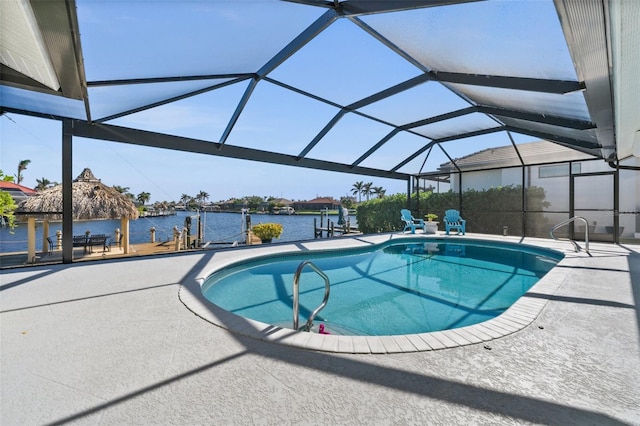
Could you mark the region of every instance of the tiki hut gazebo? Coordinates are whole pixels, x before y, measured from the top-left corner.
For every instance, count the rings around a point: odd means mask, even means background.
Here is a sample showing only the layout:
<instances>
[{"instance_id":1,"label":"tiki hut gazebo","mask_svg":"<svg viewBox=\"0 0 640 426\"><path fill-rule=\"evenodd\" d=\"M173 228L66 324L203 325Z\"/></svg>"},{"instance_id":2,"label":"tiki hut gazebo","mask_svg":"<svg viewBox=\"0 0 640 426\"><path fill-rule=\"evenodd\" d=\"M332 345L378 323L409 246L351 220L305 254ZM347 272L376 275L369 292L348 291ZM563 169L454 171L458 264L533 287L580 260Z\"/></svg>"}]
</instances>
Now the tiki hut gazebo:
<instances>
[{"instance_id":1,"label":"tiki hut gazebo","mask_svg":"<svg viewBox=\"0 0 640 426\"><path fill-rule=\"evenodd\" d=\"M129 252L129 220L138 218L139 214L133 202L115 189L102 183L93 174L89 168L85 168L79 176L72 182L72 215L74 220L121 219L122 245L124 254ZM47 241L49 230L49 221L62 219L63 192L62 185L57 185L25 200L19 206L17 212L28 215L28 261L35 259L35 221L37 217L43 219L43 253L47 253L49 249Z\"/></svg>"}]
</instances>

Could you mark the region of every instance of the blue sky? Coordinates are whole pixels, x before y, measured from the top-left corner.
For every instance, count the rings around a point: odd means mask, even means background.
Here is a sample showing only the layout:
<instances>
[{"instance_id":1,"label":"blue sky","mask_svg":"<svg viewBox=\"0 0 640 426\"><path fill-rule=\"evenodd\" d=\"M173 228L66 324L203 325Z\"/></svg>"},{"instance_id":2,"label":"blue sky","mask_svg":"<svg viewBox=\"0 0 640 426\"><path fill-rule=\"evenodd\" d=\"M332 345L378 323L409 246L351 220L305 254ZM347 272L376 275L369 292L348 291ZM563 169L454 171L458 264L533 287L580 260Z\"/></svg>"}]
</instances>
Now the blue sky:
<instances>
[{"instance_id":1,"label":"blue sky","mask_svg":"<svg viewBox=\"0 0 640 426\"><path fill-rule=\"evenodd\" d=\"M151 193L151 201L177 201L183 193L195 196L200 190L210 194L210 202L249 195L284 197L292 200L311 199L317 196L332 196L338 199L342 196L349 195L355 181L371 182L386 189L388 194L406 191L406 183L401 181L327 172L179 152L155 149L111 142L74 138L73 148L73 177L77 176L86 166L105 184L129 187L131 192L136 195L143 191ZM32 161L23 173L24 179L22 184L32 188L36 186L36 179L46 178L52 181L61 182L61 126L59 122L14 114L5 114L0 119L0 132L3 141L0 147L0 167L6 175L16 175L19 161L27 159Z\"/></svg>"},{"instance_id":2,"label":"blue sky","mask_svg":"<svg viewBox=\"0 0 640 426\"><path fill-rule=\"evenodd\" d=\"M199 1L138 0L134 1L77 0L77 6L87 80L122 79L255 72L291 40L324 13L326 9L273 0ZM426 62L448 71L467 72L466 66L479 66L479 71L503 76L514 71L530 77L574 78L573 69L560 29L551 0L517 1L499 0L362 17L395 44L420 37L419 43L409 43L407 50L419 45ZM178 200L182 194L196 195L200 190L209 193L211 202L248 195L284 197L293 200L350 195L355 181L371 182L391 194L407 192L406 181L327 172L149 148L111 142L73 138L73 177L88 166L105 184L129 187L131 193L150 192L152 201ZM268 75L272 78L344 106L422 73L415 65L391 51L348 19L339 19ZM258 84L226 143L233 145L298 155L340 109L262 80ZM111 124L218 142L248 84L242 82L106 122ZM32 160L24 174L24 186L34 187L38 178L61 182L61 127L60 122L12 114L0 116L0 168L7 174L15 174L19 160ZM438 83L429 82L362 108L363 112L400 125L466 107L470 104ZM226 81L218 80L89 87L93 120ZM307 156L342 163L351 163L391 131L393 127L347 113ZM360 166L388 170L421 148L429 139L402 131ZM414 129L418 133L437 137L497 126L496 122L475 114ZM491 147L511 144L504 131L446 144L453 158ZM423 170L435 170L448 159L438 148L432 152ZM401 168L400 172L415 173L422 169L426 152ZM65 108L80 119L84 110L81 102L66 102ZM540 56L556 58L553 69L537 69ZM488 103L499 93L495 89L484 94ZM516 135L517 144L534 139ZM535 37L545 37L544 42L530 44ZM11 89L4 89L5 100L10 101ZM519 100L529 94L517 93Z\"/></svg>"},{"instance_id":3,"label":"blue sky","mask_svg":"<svg viewBox=\"0 0 640 426\"><path fill-rule=\"evenodd\" d=\"M77 1L87 80L254 71L321 14L325 9L308 8L286 2L244 1L230 7L223 2L175 2L139 1L129 2ZM150 192L152 201L177 200L184 193L192 195L205 190L213 201L248 195L273 196L297 200L325 196L339 197L350 194L355 181L371 182L386 189L388 193L406 192L406 182L335 173L141 147L103 141L73 138L73 177L88 166L105 184L129 187L132 193ZM297 154L335 113L332 109L320 104L310 105L306 98L290 99L292 95L268 83L261 83L229 139L228 144L267 149L269 144L277 143L281 152ZM108 123L214 141L218 141L247 84L240 84L115 120ZM15 174L19 160L32 160L24 174L23 185L34 188L37 179L46 178L52 181L61 181L61 126L57 121L7 114L0 118L2 141L0 167L6 174ZM160 85L140 85L89 89L94 119L143 105L163 97L204 87L203 81ZM294 14L287 25L271 26L265 14ZM276 116L287 116L287 122L274 126L270 124ZM280 111L273 111L274 95L284 104ZM339 23L331 36L338 37L342 29ZM205 45L212 51L210 55L201 55ZM314 56L317 46L311 45L308 55ZM312 66L304 56L300 63Z\"/></svg>"}]
</instances>

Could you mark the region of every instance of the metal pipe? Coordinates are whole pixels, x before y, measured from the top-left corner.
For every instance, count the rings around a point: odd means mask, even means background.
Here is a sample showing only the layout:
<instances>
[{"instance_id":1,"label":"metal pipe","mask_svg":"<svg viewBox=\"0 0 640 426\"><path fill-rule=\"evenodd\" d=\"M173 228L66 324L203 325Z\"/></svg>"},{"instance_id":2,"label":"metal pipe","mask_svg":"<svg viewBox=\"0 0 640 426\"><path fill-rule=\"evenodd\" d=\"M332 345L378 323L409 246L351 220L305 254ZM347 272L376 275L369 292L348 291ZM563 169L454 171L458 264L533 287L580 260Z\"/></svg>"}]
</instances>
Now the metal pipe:
<instances>
[{"instance_id":1,"label":"metal pipe","mask_svg":"<svg viewBox=\"0 0 640 426\"><path fill-rule=\"evenodd\" d=\"M583 217L575 216L568 219L554 226L550 231L551 238L555 240L561 240L555 237L553 233L559 228L577 220L582 220L585 224L585 251L589 254L589 226L588 221ZM572 239L567 240L572 243L575 248L576 253L581 249L576 242Z\"/></svg>"},{"instance_id":2,"label":"metal pipe","mask_svg":"<svg viewBox=\"0 0 640 426\"><path fill-rule=\"evenodd\" d=\"M330 293L330 285L329 278L312 262L307 260L301 263L298 267L294 276L293 285L293 329L298 331L299 327L299 282L302 271L306 266L310 267L325 280L325 291L323 301L312 313L304 326L299 330L303 331L310 331L313 324L313 320L318 313L326 306Z\"/></svg>"}]
</instances>

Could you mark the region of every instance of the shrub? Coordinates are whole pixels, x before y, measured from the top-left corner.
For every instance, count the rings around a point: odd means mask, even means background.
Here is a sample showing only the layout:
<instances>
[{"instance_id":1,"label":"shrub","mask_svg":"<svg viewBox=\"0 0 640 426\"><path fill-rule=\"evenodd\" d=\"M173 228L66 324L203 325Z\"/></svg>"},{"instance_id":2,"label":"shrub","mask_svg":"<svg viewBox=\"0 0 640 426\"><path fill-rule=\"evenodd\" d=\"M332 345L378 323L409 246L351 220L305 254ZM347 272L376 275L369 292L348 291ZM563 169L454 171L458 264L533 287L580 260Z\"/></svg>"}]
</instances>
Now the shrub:
<instances>
[{"instance_id":1,"label":"shrub","mask_svg":"<svg viewBox=\"0 0 640 426\"><path fill-rule=\"evenodd\" d=\"M263 223L252 226L252 231L256 236L262 240L270 240L274 238L279 238L283 231L283 225L276 223Z\"/></svg>"},{"instance_id":2,"label":"shrub","mask_svg":"<svg viewBox=\"0 0 640 426\"><path fill-rule=\"evenodd\" d=\"M396 194L387 197L374 199L361 203L357 208L357 213L358 227L360 231L366 234L378 233L396 231L402 229L400 217L400 210L406 207L406 194Z\"/></svg>"},{"instance_id":3,"label":"shrub","mask_svg":"<svg viewBox=\"0 0 640 426\"><path fill-rule=\"evenodd\" d=\"M400 209L409 208L415 218L420 217L428 212L442 218L446 210L453 209L461 211L462 217L467 220L467 232L473 232L495 234L501 234L503 226L508 226L510 234L519 234L522 229L522 186L508 186L491 188L486 190L469 190L462 193L462 206L460 206L460 194L452 191L442 193L420 192L419 197L414 193L411 197L411 202L407 205L406 194L396 194L379 199L375 199L361 203L357 209L358 228L364 233L377 233L398 231L403 229L403 224L400 218ZM543 188L537 187L530 187L525 190L527 211L536 212L541 212L550 205L545 199L545 192ZM547 226L546 220L540 215L534 219L530 216L528 226L543 227Z\"/></svg>"}]
</instances>

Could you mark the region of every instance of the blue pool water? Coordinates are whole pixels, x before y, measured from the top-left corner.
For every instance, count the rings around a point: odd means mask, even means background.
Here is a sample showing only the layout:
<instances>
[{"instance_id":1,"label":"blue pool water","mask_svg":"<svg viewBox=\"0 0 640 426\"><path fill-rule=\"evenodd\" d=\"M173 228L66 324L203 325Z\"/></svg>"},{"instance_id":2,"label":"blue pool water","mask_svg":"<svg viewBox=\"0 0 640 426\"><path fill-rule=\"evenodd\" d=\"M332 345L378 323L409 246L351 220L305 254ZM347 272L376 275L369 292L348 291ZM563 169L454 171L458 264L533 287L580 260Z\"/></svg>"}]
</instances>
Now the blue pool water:
<instances>
[{"instance_id":1,"label":"blue pool water","mask_svg":"<svg viewBox=\"0 0 640 426\"><path fill-rule=\"evenodd\" d=\"M422 238L376 245L367 250L292 254L267 257L229 267L210 276L201 288L205 297L222 308L248 318L285 327L292 328L292 284L295 271L302 261L310 260L328 276L331 283L331 291L328 303L315 319L314 330L322 323L330 333L353 335L392 335L428 332L461 327L485 321L501 314L526 292L563 257L559 252L514 244L459 240L454 243ZM300 325L304 324L310 314L321 302L324 295L324 280L310 268L305 268L300 279Z\"/></svg>"}]
</instances>

